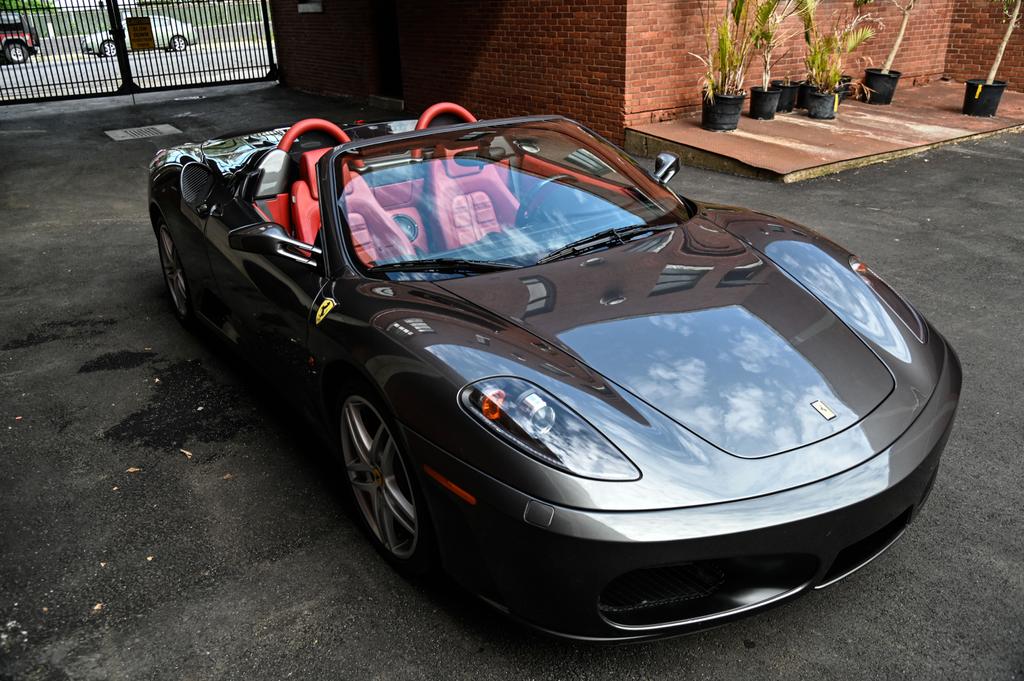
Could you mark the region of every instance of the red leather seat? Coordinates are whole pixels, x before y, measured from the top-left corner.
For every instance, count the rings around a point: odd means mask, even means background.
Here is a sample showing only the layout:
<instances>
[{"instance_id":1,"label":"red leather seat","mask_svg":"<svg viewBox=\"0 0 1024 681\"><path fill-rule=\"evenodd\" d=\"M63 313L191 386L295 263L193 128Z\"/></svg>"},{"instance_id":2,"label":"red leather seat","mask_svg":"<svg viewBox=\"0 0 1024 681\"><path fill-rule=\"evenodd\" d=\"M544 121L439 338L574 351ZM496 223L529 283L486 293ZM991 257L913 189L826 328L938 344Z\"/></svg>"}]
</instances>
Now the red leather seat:
<instances>
[{"instance_id":1,"label":"red leather seat","mask_svg":"<svg viewBox=\"0 0 1024 681\"><path fill-rule=\"evenodd\" d=\"M507 169L501 165L475 160L459 163L453 158L430 162L430 175L437 214L445 247L451 249L475 242L489 232L500 231L505 226L513 223L520 204L507 185Z\"/></svg>"},{"instance_id":2,"label":"red leather seat","mask_svg":"<svg viewBox=\"0 0 1024 681\"><path fill-rule=\"evenodd\" d=\"M314 243L321 226L321 217L319 207L319 199L316 170L316 164L324 154L328 152L331 148L325 148L305 152L300 159L300 179L293 183L291 189L291 199L292 227L297 240L310 244Z\"/></svg>"}]
</instances>

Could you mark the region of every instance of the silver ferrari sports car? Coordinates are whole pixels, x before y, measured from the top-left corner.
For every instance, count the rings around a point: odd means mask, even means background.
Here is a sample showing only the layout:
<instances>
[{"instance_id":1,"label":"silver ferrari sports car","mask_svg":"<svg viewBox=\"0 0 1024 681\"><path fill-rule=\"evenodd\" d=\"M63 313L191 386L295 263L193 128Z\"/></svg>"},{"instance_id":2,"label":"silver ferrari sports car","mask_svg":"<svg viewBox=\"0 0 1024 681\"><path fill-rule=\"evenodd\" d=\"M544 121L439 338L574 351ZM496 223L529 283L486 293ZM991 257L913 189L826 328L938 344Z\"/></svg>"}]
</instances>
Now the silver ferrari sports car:
<instances>
[{"instance_id":1,"label":"silver ferrari sports car","mask_svg":"<svg viewBox=\"0 0 1024 681\"><path fill-rule=\"evenodd\" d=\"M494 607L545 632L586 640L631 640L683 633L754 613L843 579L892 546L919 513L935 478L959 399L961 371L957 356L940 334L866 263L809 228L761 213L680 196L667 185L680 160L662 153L650 173L622 151L572 120L552 115L480 121L462 107L447 103L433 106L418 119L337 125L319 118L160 151L150 166L150 215L173 312L184 324L205 326L277 387L282 405L308 418L337 462L356 517L383 558L405 573L441 569Z\"/></svg>"}]
</instances>

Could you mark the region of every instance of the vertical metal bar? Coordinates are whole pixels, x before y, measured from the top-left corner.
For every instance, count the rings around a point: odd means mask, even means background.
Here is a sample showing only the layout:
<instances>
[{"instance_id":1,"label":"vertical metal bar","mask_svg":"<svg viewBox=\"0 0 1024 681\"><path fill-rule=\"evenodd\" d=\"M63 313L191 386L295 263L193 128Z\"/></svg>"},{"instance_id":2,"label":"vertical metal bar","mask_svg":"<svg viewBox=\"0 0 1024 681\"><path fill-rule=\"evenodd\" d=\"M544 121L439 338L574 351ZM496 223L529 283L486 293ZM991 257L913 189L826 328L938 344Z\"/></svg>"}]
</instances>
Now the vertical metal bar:
<instances>
[{"instance_id":1,"label":"vertical metal bar","mask_svg":"<svg viewBox=\"0 0 1024 681\"><path fill-rule=\"evenodd\" d=\"M106 0L107 11L116 48L116 55L121 75L121 85L118 89L119 94L126 94L132 92L135 86L128 57L126 36L123 26L118 0Z\"/></svg>"},{"instance_id":2,"label":"vertical metal bar","mask_svg":"<svg viewBox=\"0 0 1024 681\"><path fill-rule=\"evenodd\" d=\"M266 78L270 80L276 80L278 77L278 71L274 56L273 41L270 25L270 21L267 3L267 0L259 0L262 14L264 33L267 51L269 69Z\"/></svg>"}]
</instances>

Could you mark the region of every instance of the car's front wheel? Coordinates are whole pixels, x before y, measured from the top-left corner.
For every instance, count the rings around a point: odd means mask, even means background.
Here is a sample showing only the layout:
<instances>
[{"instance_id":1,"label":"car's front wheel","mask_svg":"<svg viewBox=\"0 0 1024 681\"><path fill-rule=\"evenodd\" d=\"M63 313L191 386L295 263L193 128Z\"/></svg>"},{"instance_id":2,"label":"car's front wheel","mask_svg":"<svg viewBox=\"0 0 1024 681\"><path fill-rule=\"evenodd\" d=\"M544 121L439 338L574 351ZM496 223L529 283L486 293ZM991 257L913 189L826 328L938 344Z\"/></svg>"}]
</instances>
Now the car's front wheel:
<instances>
[{"instance_id":1,"label":"car's front wheel","mask_svg":"<svg viewBox=\"0 0 1024 681\"><path fill-rule=\"evenodd\" d=\"M185 51L189 44L187 39L180 35L175 35L170 40L168 46L169 50L175 52Z\"/></svg>"},{"instance_id":2,"label":"car's front wheel","mask_svg":"<svg viewBox=\"0 0 1024 681\"><path fill-rule=\"evenodd\" d=\"M99 51L99 55L102 57L115 57L117 53L116 44L111 40L105 40L100 44Z\"/></svg>"},{"instance_id":3,"label":"car's front wheel","mask_svg":"<svg viewBox=\"0 0 1024 681\"><path fill-rule=\"evenodd\" d=\"M20 64L24 63L28 60L29 54L28 49L21 42L10 42L4 47L3 52L5 58L9 63L16 64Z\"/></svg>"},{"instance_id":4,"label":"car's front wheel","mask_svg":"<svg viewBox=\"0 0 1024 681\"><path fill-rule=\"evenodd\" d=\"M346 477L362 522L376 548L391 562L404 571L413 574L424 574L434 566L434 541L427 510L409 458L404 452L393 421L366 387L354 387L343 394L338 408L341 448Z\"/></svg>"},{"instance_id":5,"label":"car's front wheel","mask_svg":"<svg viewBox=\"0 0 1024 681\"><path fill-rule=\"evenodd\" d=\"M157 234L158 248L166 286L171 297L176 316L183 325L189 326L195 317L184 268L178 250L175 245L173 238L165 223L161 222L158 227Z\"/></svg>"}]
</instances>

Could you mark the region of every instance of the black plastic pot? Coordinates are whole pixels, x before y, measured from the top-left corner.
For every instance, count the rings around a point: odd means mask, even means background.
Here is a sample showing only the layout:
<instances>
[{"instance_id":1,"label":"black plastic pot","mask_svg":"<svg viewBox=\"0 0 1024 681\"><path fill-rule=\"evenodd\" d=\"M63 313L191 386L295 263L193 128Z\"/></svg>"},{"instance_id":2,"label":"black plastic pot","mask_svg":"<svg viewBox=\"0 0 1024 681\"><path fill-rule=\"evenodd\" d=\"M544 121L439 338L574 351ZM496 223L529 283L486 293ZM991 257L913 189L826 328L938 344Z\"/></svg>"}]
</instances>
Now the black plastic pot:
<instances>
[{"instance_id":1,"label":"black plastic pot","mask_svg":"<svg viewBox=\"0 0 1024 681\"><path fill-rule=\"evenodd\" d=\"M902 72L892 70L887 74L883 74L881 69L869 68L865 70L864 84L869 89L867 102L871 104L884 105L890 104L897 87Z\"/></svg>"},{"instance_id":2,"label":"black plastic pot","mask_svg":"<svg viewBox=\"0 0 1024 681\"><path fill-rule=\"evenodd\" d=\"M766 91L761 87L751 87L750 96L749 114L751 118L762 120L770 120L774 119L782 89L770 89Z\"/></svg>"},{"instance_id":3,"label":"black plastic pot","mask_svg":"<svg viewBox=\"0 0 1024 681\"><path fill-rule=\"evenodd\" d=\"M738 124L742 109L743 103L746 97L745 93L737 95L716 95L712 104L706 97L703 101L701 127L713 131L728 131L735 130Z\"/></svg>"},{"instance_id":4,"label":"black plastic pot","mask_svg":"<svg viewBox=\"0 0 1024 681\"><path fill-rule=\"evenodd\" d=\"M803 109L808 108L809 94L815 90L814 86L813 86L808 83L802 82L798 84L798 91L796 104L796 108Z\"/></svg>"},{"instance_id":5,"label":"black plastic pot","mask_svg":"<svg viewBox=\"0 0 1024 681\"><path fill-rule=\"evenodd\" d=\"M965 87L965 94L962 112L966 115L981 117L991 117L996 115L1002 94L1006 86L1006 81L995 81L990 85L985 83L983 79L966 80Z\"/></svg>"},{"instance_id":6,"label":"black plastic pot","mask_svg":"<svg viewBox=\"0 0 1024 681\"><path fill-rule=\"evenodd\" d=\"M839 105L840 99L838 93L822 93L817 91L813 91L808 94L808 116L813 119L826 120L834 119Z\"/></svg>"},{"instance_id":7,"label":"black plastic pot","mask_svg":"<svg viewBox=\"0 0 1024 681\"><path fill-rule=\"evenodd\" d=\"M781 90L777 106L777 112L788 112L792 111L796 104L799 87L798 83L787 84L782 81L771 81L771 87Z\"/></svg>"}]
</instances>

